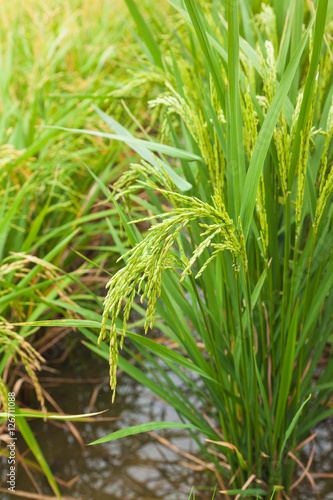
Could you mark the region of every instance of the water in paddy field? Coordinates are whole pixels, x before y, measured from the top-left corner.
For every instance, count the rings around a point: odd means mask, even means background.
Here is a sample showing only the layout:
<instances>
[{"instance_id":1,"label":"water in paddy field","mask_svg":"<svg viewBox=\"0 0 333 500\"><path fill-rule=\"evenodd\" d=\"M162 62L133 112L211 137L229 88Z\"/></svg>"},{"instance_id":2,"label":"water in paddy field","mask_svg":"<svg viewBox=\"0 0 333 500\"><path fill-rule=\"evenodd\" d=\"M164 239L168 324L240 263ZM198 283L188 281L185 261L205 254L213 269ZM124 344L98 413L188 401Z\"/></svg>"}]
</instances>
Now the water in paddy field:
<instances>
[{"instance_id":1,"label":"water in paddy field","mask_svg":"<svg viewBox=\"0 0 333 500\"><path fill-rule=\"evenodd\" d=\"M315 452L313 461L310 468L310 472L317 474L323 474L332 475L333 471L333 419L331 418L316 426L314 430L316 435L315 442ZM333 500L333 478L323 477L314 477L315 483L321 500ZM297 488L297 493L291 495L292 500L309 500L318 498L312 488L308 479L304 479ZM308 443L304 448L303 453L301 458L303 465L307 465L312 449L312 443ZM299 468L298 475L302 475Z\"/></svg>"},{"instance_id":2,"label":"water in paddy field","mask_svg":"<svg viewBox=\"0 0 333 500\"><path fill-rule=\"evenodd\" d=\"M211 500L215 483L214 478L203 471L196 471L185 468L182 462L190 462L146 433L128 437L100 445L82 447L67 427L63 428L59 422L55 425L38 419L29 422L55 477L69 483L68 487L60 486L63 495L86 500L187 500L193 486L202 486L204 490L196 491L196 499ZM116 402L111 405L111 393L108 382L108 370L107 361L100 359L82 347L82 358L68 361L61 365L53 365L60 372L56 375L48 375L45 371L40 377L43 386L66 414L72 414L111 409L102 416L113 417L117 420L74 424L86 444L126 426L152 421L179 421L176 412L155 398L151 393L125 374L119 374ZM310 471L320 473L331 473L333 469L333 418L317 427L316 452ZM156 432L184 452L200 457L199 447L184 429L170 429ZM308 480L304 480L291 495L292 500L313 500L317 498ZM333 500L333 480L316 478L316 484L322 500ZM16 490L37 492L20 464L16 479ZM33 475L43 495L53 495L44 475L34 471ZM7 464L6 459L0 458L1 481L4 489ZM301 463L306 464L311 451L311 442L304 450ZM25 443L18 434L18 448L21 454L27 449ZM97 395L93 408L88 407L93 395ZM3 493L2 500L15 498ZM49 379L57 377L61 380L56 384ZM82 379L80 383L69 383L75 379ZM215 494L215 500L221 499L223 495ZM48 409L52 412L52 406L48 402ZM30 453L25 458L33 458ZM77 349L73 356L77 356Z\"/></svg>"},{"instance_id":3,"label":"water in paddy field","mask_svg":"<svg viewBox=\"0 0 333 500\"><path fill-rule=\"evenodd\" d=\"M192 486L204 486L210 483L206 473L188 470L179 463L187 460L158 442L151 436L145 433L94 446L85 446L84 451L68 428L63 429L58 422L54 424L38 419L29 422L32 429L55 477L67 482L77 479L70 487L59 486L63 495L79 498L83 500L130 500L151 499L176 500L189 497ZM179 418L174 410L155 398L150 392L125 374L119 373L116 401L112 404L108 373L108 362L81 348L82 359L59 365L49 365L59 370L58 379L95 379L94 383L85 382L72 384L65 381L58 384L48 383L45 379L51 376L44 372L39 377L43 386L66 414L76 414L111 409L101 416L113 417L118 420L93 423L73 423L81 435L84 443L89 443L119 429L132 425L154 421L164 421L179 422ZM199 456L198 447L186 430L182 429L156 431L159 435L169 440L184 452ZM23 468L19 466L16 481L16 490L36 492ZM52 491L43 475L33 472L43 494L52 496ZM7 472L7 462L0 457L0 476L2 480ZM100 388L93 407L88 407L94 392L100 384ZM18 434L18 447L21 454L27 447ZM1 500L9 500L12 496L0 493ZM196 498L211 499L212 493ZM47 403L48 411L53 412L51 404ZM34 459L30 453L27 458ZM1 487L6 487L4 481Z\"/></svg>"}]
</instances>

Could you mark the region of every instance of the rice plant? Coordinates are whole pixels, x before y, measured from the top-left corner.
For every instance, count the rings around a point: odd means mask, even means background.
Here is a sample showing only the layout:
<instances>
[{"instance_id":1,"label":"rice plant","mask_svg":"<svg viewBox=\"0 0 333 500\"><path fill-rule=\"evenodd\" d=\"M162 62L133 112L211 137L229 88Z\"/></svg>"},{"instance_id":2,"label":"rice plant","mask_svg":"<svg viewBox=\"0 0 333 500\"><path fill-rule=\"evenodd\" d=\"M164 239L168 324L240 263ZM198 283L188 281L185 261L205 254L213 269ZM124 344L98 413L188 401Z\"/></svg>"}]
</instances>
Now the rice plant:
<instances>
[{"instance_id":1,"label":"rice plant","mask_svg":"<svg viewBox=\"0 0 333 500\"><path fill-rule=\"evenodd\" d=\"M327 0L319 0L313 5L300 1L263 3L233 0L208 3L189 0L168 2L178 11L166 20L168 44L150 25L135 0L126 0L144 47L147 71L134 74L123 91L130 98L144 82L154 85L161 93L150 101L152 116L158 117L160 143L136 139L103 111L96 110L113 132L108 137L121 140L141 154L142 162L133 164L114 186L112 197L133 248L123 255L124 266L109 281L99 342L106 337L109 342L111 385L115 397L117 366L142 382L177 410L182 420L198 432L193 435L216 468L218 480L224 494L251 497L288 498L294 487L295 458L314 425L332 415L332 358L314 379L323 351L332 339L332 194L333 184L332 157L333 106L332 57L332 11ZM162 336L159 343L129 330L132 307L145 318L145 333L155 325ZM137 347L139 368L118 355L121 348L130 349L126 337ZM147 209L147 217L136 220L122 209L123 202ZM134 226L138 222L152 225L142 236ZM95 133L107 136L107 128ZM189 392L181 390L176 378ZM149 202L138 195L145 192ZM144 427L153 429L159 422ZM105 354L104 346L96 349Z\"/></svg>"}]
</instances>

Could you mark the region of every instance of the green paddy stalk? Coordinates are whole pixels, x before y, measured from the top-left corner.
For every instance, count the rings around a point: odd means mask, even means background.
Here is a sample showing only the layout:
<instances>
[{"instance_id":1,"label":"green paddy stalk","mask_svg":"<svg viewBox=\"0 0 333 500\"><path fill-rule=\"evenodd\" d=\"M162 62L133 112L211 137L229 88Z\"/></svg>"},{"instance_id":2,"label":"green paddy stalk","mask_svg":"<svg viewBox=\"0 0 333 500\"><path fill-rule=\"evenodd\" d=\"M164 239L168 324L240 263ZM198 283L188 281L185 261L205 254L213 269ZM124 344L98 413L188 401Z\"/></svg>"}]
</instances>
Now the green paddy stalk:
<instances>
[{"instance_id":1,"label":"green paddy stalk","mask_svg":"<svg viewBox=\"0 0 333 500\"><path fill-rule=\"evenodd\" d=\"M297 366L297 373L294 402L294 413L296 413L300 402L300 395L301 381L303 361L303 348L302 348L299 355ZM289 325L292 317L293 309L293 299L294 295L295 279L296 279L295 272L297 268L298 239L296 236L295 243L293 263L293 271L291 280L290 297L291 301L289 313ZM292 473L294 469L294 462L289 463L291 464L286 465L286 490L288 493L291 482L292 477ZM293 451L295 448L296 432L295 428L291 436L291 450ZM305 323L303 318L303 320L301 324ZM311 261L312 255L310 258L310 263ZM292 405L292 402L289 404Z\"/></svg>"},{"instance_id":2,"label":"green paddy stalk","mask_svg":"<svg viewBox=\"0 0 333 500\"><path fill-rule=\"evenodd\" d=\"M215 343L208 325L207 321L206 314L202 306L202 302L198 293L196 283L192 273L191 272L190 278L200 309L203 318L205 323L206 330L209 336L209 342L212 356L211 361L215 360L215 364L218 374L218 378L222 386L222 394L221 392L221 387L217 385L216 389L220 395L221 393L222 395L223 403L226 408L229 415L235 415L235 409L230 406L231 402L229 397L225 395L224 390L225 392L226 388L224 384L224 380L221 363L219 361L219 357L215 347ZM221 421L221 425L224 436L227 442L235 443L236 447L239 448L239 443L237 430L235 427L235 422L233 418L229 419L230 427L231 435L230 435L224 422Z\"/></svg>"},{"instance_id":3,"label":"green paddy stalk","mask_svg":"<svg viewBox=\"0 0 333 500\"><path fill-rule=\"evenodd\" d=\"M260 329L261 349L262 359L263 363L266 360L267 356L266 344L265 331L265 326L263 316L264 313L262 303L262 291L261 289L259 296L259 303L258 307L259 313ZM259 281L260 275L260 259L259 250L257 246L256 249L256 257L257 275ZM258 345L259 343L259 337L258 339ZM266 258L265 261L266 263ZM251 308L252 310L252 305Z\"/></svg>"},{"instance_id":4,"label":"green paddy stalk","mask_svg":"<svg viewBox=\"0 0 333 500\"><path fill-rule=\"evenodd\" d=\"M210 316L208 317L209 325L208 324L207 320L206 315L203 311L203 310L200 297L197 292L196 285L194 282L194 286L192 282L192 286L196 289L197 296L199 297L199 301L201 312L202 312L207 332L209 332L213 331L213 325L212 320ZM189 227L188 231L191 240L192 248L195 248L196 244L196 242L199 238L196 240L195 236L199 236L198 235L194 235L193 232L192 227ZM204 295L205 303L208 304L209 302L207 293L206 286L202 286L202 291ZM203 285L207 284L204 281ZM192 277L194 280L193 276ZM211 341L212 343L212 338Z\"/></svg>"},{"instance_id":5,"label":"green paddy stalk","mask_svg":"<svg viewBox=\"0 0 333 500\"><path fill-rule=\"evenodd\" d=\"M306 313L308 309L309 295L310 283L312 263L314 252L316 240L317 232L317 228L313 228L312 239L309 261L306 284L305 295L304 307L302 321L302 325L305 325L304 324Z\"/></svg>"},{"instance_id":6,"label":"green paddy stalk","mask_svg":"<svg viewBox=\"0 0 333 500\"><path fill-rule=\"evenodd\" d=\"M308 308L307 306L309 298L309 293L312 263L315 246L316 236L316 228L314 228L312 234L312 239L309 260L307 275L306 287L304 297L304 305L303 314L302 318L301 325L304 325L306 315ZM296 391L294 401L295 413L299 407L300 401L300 394L302 373L304 358L304 343L300 350L299 354L297 371L296 386ZM287 478L287 488L290 487L292 476L292 474L294 467L292 463L290 466L287 466L286 476ZM291 450L295 449L296 443L296 429L294 429L291 438ZM296 239L295 247L294 266L295 262L297 247L297 241Z\"/></svg>"},{"instance_id":7,"label":"green paddy stalk","mask_svg":"<svg viewBox=\"0 0 333 500\"><path fill-rule=\"evenodd\" d=\"M226 283L226 286L225 284L226 290L224 295L227 301L225 305L226 319L227 323L230 328L232 338L236 338L236 330L234 321L232 319L232 314L229 313L232 312L232 311L230 295L228 292L228 288ZM227 277L226 269L226 265L224 255L222 255L222 263L223 275Z\"/></svg>"},{"instance_id":8,"label":"green paddy stalk","mask_svg":"<svg viewBox=\"0 0 333 500\"><path fill-rule=\"evenodd\" d=\"M192 272L190 275L190 280L199 305L200 310L204 321L209 340L211 350L213 351L214 347L214 341L212 337L211 330L209 326L207 321L206 314L203 308L201 299L198 292L196 283Z\"/></svg>"},{"instance_id":9,"label":"green paddy stalk","mask_svg":"<svg viewBox=\"0 0 333 500\"><path fill-rule=\"evenodd\" d=\"M244 275L246 284L247 304L250 323L250 358L252 378L252 385L254 405L254 415L255 417L259 416L258 401L258 393L257 380L255 368L253 358L253 354L255 357L255 338L252 307L251 294L249 279L247 270L243 268ZM259 427L255 423L254 427L255 431L255 456L256 464L260 464L259 435ZM257 473L261 478L261 469Z\"/></svg>"},{"instance_id":10,"label":"green paddy stalk","mask_svg":"<svg viewBox=\"0 0 333 500\"><path fill-rule=\"evenodd\" d=\"M289 289L288 285L289 275L289 266L290 244L290 197L291 193L289 191L286 195L285 204L285 231L284 258L283 281L282 310L280 341L280 362L282 365L285 342L286 319L288 307L288 293Z\"/></svg>"},{"instance_id":11,"label":"green paddy stalk","mask_svg":"<svg viewBox=\"0 0 333 500\"><path fill-rule=\"evenodd\" d=\"M249 470L252 470L253 461L252 458L251 426L251 420L250 397L250 386L247 374L247 369L248 351L247 347L248 342L244 337L242 322L241 301L241 297L238 272L236 275L236 279L238 302L238 311L240 323L241 346L242 352L242 366L244 379L245 393L245 407L246 419L247 441L247 448L248 462Z\"/></svg>"},{"instance_id":12,"label":"green paddy stalk","mask_svg":"<svg viewBox=\"0 0 333 500\"><path fill-rule=\"evenodd\" d=\"M272 370L274 370L276 365L275 364L276 360L275 359L275 350L273 347L274 340L273 333L273 320L275 312L275 307L270 298L267 310L268 320L268 324L270 331L270 344L267 348L266 352L268 357L270 351L271 357ZM267 297L273 297L273 275L272 277L273 270L273 266L268 266L267 262L265 262L266 269L267 275Z\"/></svg>"}]
</instances>

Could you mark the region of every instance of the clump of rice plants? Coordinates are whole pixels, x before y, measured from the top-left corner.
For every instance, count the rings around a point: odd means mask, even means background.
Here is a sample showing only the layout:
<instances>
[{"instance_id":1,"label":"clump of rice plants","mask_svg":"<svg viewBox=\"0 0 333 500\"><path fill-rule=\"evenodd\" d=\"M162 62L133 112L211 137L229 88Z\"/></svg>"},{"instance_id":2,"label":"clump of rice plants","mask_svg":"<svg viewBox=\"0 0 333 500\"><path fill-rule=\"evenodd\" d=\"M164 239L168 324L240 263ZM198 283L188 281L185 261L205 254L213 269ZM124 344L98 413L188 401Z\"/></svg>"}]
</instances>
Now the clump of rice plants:
<instances>
[{"instance_id":1,"label":"clump of rice plants","mask_svg":"<svg viewBox=\"0 0 333 500\"><path fill-rule=\"evenodd\" d=\"M177 410L182 420L199 432L194 437L219 471L219 484L226 495L264 496L271 498L292 495L295 457L314 425L332 415L332 358L314 380L314 373L325 348L332 339L332 202L333 177L332 162L333 102L331 22L327 16L328 0L318 0L315 6L298 0L290 4L274 2L258 6L258 2L232 0L208 3L189 0L170 2L177 12L169 26L168 43L159 44L157 32L147 23L136 2L126 0L143 42L148 70L135 76L124 90L130 96L140 84L154 81L161 94L149 103L153 113L159 117L161 143L134 140L113 119L98 111L108 126L142 156L142 162L134 164L114 186L113 201L122 219L133 248L123 255L124 267L109 279L100 338L110 341L111 386L115 392L117 365L145 384ZM145 317L145 332L155 324L175 349L126 330L132 306ZM122 208L122 202L140 204L149 211L144 221L152 226L141 236ZM118 355L127 335L139 351L142 371ZM191 395L190 399L174 380L178 378ZM149 202L137 195L145 190ZM149 379L144 373L145 366L150 372Z\"/></svg>"}]
</instances>

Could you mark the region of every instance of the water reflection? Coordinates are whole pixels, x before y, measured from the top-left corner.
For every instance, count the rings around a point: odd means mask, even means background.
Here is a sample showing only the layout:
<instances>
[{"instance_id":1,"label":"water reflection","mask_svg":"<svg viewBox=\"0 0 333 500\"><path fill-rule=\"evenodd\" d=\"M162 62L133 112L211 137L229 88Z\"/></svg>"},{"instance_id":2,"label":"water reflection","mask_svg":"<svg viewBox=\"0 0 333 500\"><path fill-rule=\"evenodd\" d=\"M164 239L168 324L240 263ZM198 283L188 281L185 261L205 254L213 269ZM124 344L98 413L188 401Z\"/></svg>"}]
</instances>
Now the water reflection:
<instances>
[{"instance_id":1,"label":"water reflection","mask_svg":"<svg viewBox=\"0 0 333 500\"><path fill-rule=\"evenodd\" d=\"M310 468L311 473L315 474L328 474L332 475L333 471L333 419L331 418L316 427L315 432L317 436L315 439L315 452L313 461ZM322 500L333 500L333 478L326 478L314 477L315 483ZM297 497L295 496L298 500L304 500L315 499L316 496L308 480L305 478L297 488ZM309 459L312 447L312 443L308 443L304 448L301 458L302 463L306 465Z\"/></svg>"},{"instance_id":2,"label":"water reflection","mask_svg":"<svg viewBox=\"0 0 333 500\"><path fill-rule=\"evenodd\" d=\"M59 423L55 425L37 420L29 422L55 476L66 482L76 479L70 487L61 486L62 494L85 500L187 500L192 486L207 487L206 491L196 491L196 499L210 500L213 496L207 485L213 490L215 483L214 478L206 473L189 470L180 465L181 458L176 453L157 442L154 438L147 434L129 437L101 445L81 447L78 441L68 429ZM84 361L76 359L61 366L61 378L105 378L92 409L88 407L96 384L79 383L75 384L64 383L51 387L44 381L44 386L67 414L111 409L106 415L118 418L114 421L94 423L75 423L85 443L93 441L111 432L130 425L156 420L179 421L176 412L151 395L148 391L125 374L119 376L116 402L111 405L111 394L108 383L106 362L95 358L90 352L84 352ZM316 453L310 472L332 472L333 454L333 419L317 427ZM185 430L173 429L158 432L183 451L200 456L197 445ZM306 478L291 495L293 500L307 500L317 498ZM316 483L322 499L327 500L333 499L333 480L316 478ZM36 491L23 468L19 465L16 490ZM34 472L34 476L43 494L53 494L43 475ZM301 462L306 465L311 449L311 443L304 448ZM4 480L7 466L5 459L1 459L1 480ZM24 442L18 435L18 448L21 452L27 448ZM5 494L3 500L13 498ZM216 495L214 499L219 500L222 495ZM5 487L5 480L1 486Z\"/></svg>"},{"instance_id":3,"label":"water reflection","mask_svg":"<svg viewBox=\"0 0 333 500\"><path fill-rule=\"evenodd\" d=\"M90 500L120 500L141 499L150 500L157 499L170 500L187 499L193 485L203 486L210 483L206 473L193 472L179 465L180 456L159 443L148 434L142 434L95 446L85 446L84 451L68 429L35 419L30 424L54 475L67 482L80 475L79 479L70 488L60 487L64 495ZM115 422L79 423L75 424L86 444L111 432L128 426L155 420L179 421L176 412L154 397L146 390L125 374L120 375L118 381L117 397L115 403L111 405L111 393L107 376L104 385L99 392L93 408L88 408L95 385L82 383L76 384L67 384L63 383L56 387L47 387L47 383L43 384L65 413L71 414L110 409L105 415L119 418ZM61 378L73 378L104 377L108 369L105 361L96 362L96 358L91 357L85 365L77 362L61 366ZM158 432L185 452L198 455L198 447L184 430L172 429ZM17 490L35 491L23 468L19 466L16 485ZM53 494L43 476L34 474L43 494ZM197 493L197 498L210 499L211 493ZM25 442L19 438L18 447L21 451L26 448ZM11 497L4 495L4 500Z\"/></svg>"}]
</instances>

